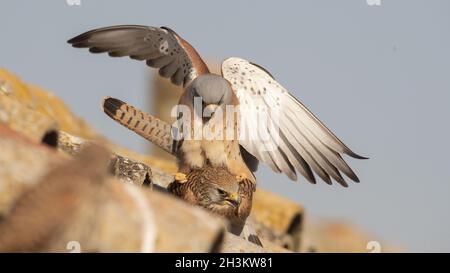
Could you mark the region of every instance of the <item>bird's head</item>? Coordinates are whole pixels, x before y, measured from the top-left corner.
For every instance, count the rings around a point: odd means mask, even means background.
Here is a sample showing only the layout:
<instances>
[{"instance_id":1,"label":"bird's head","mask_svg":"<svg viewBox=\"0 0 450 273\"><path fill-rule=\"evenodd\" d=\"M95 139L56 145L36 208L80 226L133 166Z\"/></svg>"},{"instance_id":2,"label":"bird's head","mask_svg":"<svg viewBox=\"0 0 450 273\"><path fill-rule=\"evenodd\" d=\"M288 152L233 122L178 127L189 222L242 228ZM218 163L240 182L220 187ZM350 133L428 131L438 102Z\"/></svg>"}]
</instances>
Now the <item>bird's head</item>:
<instances>
[{"instance_id":1,"label":"bird's head","mask_svg":"<svg viewBox=\"0 0 450 273\"><path fill-rule=\"evenodd\" d=\"M229 206L233 208L237 208L239 206L241 199L239 195L239 188L237 187L235 188L234 182L232 185L228 185L228 187L224 187L216 184L212 184L211 187L210 193L211 201L216 204L225 206Z\"/></svg>"},{"instance_id":2,"label":"bird's head","mask_svg":"<svg viewBox=\"0 0 450 273\"><path fill-rule=\"evenodd\" d=\"M224 185L218 185L212 183L209 187L208 193L209 197L209 203L207 207L214 212L221 215L226 216L232 216L237 215L238 210L241 202L241 198L239 194L239 187L234 188L234 183L227 186L229 187L224 187Z\"/></svg>"},{"instance_id":3,"label":"bird's head","mask_svg":"<svg viewBox=\"0 0 450 273\"><path fill-rule=\"evenodd\" d=\"M230 174L228 171L218 168L217 168L208 173L204 172L201 179L200 190L198 194L203 197L198 199L202 200L200 205L216 213L227 217L236 216L242 199L239 189L240 186L235 176Z\"/></svg>"},{"instance_id":4,"label":"bird's head","mask_svg":"<svg viewBox=\"0 0 450 273\"><path fill-rule=\"evenodd\" d=\"M218 75L210 74L204 74L194 79L192 83L188 87L188 91L192 98L201 98L202 102L202 109L195 109L202 111L201 117L205 117L208 121L214 114L219 107L223 107L232 104L232 98L233 92L231 87L228 81L222 77Z\"/></svg>"}]
</instances>

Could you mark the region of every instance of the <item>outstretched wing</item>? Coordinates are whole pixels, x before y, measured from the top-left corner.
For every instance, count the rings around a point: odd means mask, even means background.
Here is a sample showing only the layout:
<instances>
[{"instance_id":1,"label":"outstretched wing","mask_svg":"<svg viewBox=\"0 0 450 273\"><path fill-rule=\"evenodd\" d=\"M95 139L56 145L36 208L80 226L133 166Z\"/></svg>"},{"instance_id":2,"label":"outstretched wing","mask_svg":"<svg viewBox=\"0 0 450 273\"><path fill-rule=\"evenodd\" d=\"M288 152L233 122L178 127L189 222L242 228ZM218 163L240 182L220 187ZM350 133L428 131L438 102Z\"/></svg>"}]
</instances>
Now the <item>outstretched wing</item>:
<instances>
[{"instance_id":1,"label":"outstretched wing","mask_svg":"<svg viewBox=\"0 0 450 273\"><path fill-rule=\"evenodd\" d=\"M172 83L178 85L182 84L186 85L197 76L208 72L207 66L193 47L170 29L166 27L156 27L133 25L119 25L91 30L73 38L68 41L73 47L82 48L89 48L90 52L95 53L101 53L106 52L113 57L119 57L128 56L133 59L140 60L146 60L147 65L159 69L159 74L164 77L171 79Z\"/></svg>"},{"instance_id":2,"label":"outstretched wing","mask_svg":"<svg viewBox=\"0 0 450 273\"><path fill-rule=\"evenodd\" d=\"M342 142L316 117L299 101L295 98L270 75L264 68L239 58L229 58L222 63L222 74L230 83L240 102L240 129L244 136L239 139L239 143L259 160L267 164L276 172L283 172L293 180L297 179L296 170L311 182L315 183L313 171L329 184L331 184L331 177L342 185L347 187L347 184L339 172L341 171L354 181L359 182L358 178L341 156L341 153L360 159L365 158L353 152Z\"/></svg>"}]
</instances>

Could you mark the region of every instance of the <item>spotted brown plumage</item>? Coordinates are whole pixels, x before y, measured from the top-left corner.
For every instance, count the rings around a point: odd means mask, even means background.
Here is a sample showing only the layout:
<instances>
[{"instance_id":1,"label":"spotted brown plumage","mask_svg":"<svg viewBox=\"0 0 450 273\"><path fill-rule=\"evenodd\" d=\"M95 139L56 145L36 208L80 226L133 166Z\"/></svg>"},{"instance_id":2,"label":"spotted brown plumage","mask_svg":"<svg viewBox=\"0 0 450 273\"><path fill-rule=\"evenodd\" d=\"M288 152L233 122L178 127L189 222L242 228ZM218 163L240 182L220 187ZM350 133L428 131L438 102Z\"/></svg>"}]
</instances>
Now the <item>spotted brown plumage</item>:
<instances>
[{"instance_id":1,"label":"spotted brown plumage","mask_svg":"<svg viewBox=\"0 0 450 273\"><path fill-rule=\"evenodd\" d=\"M168 185L168 190L175 195L187 201L192 204L201 206L219 215L224 216L231 221L234 229L242 229L245 222L251 211L253 194L255 190L255 184L249 180L238 180L235 176L230 173L226 167L215 168L209 165L203 168L193 170L186 175L187 182L181 183L175 181Z\"/></svg>"},{"instance_id":2,"label":"spotted brown plumage","mask_svg":"<svg viewBox=\"0 0 450 273\"><path fill-rule=\"evenodd\" d=\"M165 27L154 27L126 25L102 28L89 31L69 40L74 47L87 48L94 53L106 52L111 56L117 57L126 56L139 60L145 60L148 65L159 69L160 75L170 79L175 84L183 84L184 90L178 104L193 108L193 98L200 97L203 101L202 110L211 109L222 109L229 105L240 106L238 113L240 123L229 125L235 130L244 133L244 137L235 135L233 140L183 140L178 151L179 167L184 173L209 165L216 167L225 166L232 174L256 183L252 173L256 168L258 160L267 164L273 171L286 174L291 180L297 180L297 171L312 183L316 182L315 173L330 185L333 179L343 186L348 186L341 173L358 183L359 179L342 157L343 154L360 159L365 158L355 153L331 132L316 116L274 79L267 70L251 62L235 57L226 59L222 64L222 75L212 75L198 53L190 44L173 31ZM128 127L133 120L123 120ZM212 117L202 125L207 126ZM246 151L245 156L241 154L242 148ZM266 116L266 120L260 120L260 116Z\"/></svg>"}]
</instances>

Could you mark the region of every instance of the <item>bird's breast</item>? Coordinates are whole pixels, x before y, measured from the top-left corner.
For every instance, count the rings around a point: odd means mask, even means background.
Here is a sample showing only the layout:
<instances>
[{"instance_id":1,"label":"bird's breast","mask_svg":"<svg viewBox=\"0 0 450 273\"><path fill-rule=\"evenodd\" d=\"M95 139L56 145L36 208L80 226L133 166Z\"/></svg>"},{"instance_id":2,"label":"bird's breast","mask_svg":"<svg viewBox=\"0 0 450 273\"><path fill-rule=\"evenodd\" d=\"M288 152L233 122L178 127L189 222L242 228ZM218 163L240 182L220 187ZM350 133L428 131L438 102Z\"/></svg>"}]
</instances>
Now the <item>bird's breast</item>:
<instances>
[{"instance_id":1,"label":"bird's breast","mask_svg":"<svg viewBox=\"0 0 450 273\"><path fill-rule=\"evenodd\" d=\"M227 166L228 164L226 146L225 142L220 140L199 140L197 141L185 140L181 146L181 150L183 154L184 163L188 165L192 168L201 168L207 163L211 164L214 167Z\"/></svg>"},{"instance_id":2,"label":"bird's breast","mask_svg":"<svg viewBox=\"0 0 450 273\"><path fill-rule=\"evenodd\" d=\"M220 166L227 166L227 153L225 149L224 141L218 140L203 140L202 143L202 151L204 152L206 160L213 166L217 167Z\"/></svg>"}]
</instances>

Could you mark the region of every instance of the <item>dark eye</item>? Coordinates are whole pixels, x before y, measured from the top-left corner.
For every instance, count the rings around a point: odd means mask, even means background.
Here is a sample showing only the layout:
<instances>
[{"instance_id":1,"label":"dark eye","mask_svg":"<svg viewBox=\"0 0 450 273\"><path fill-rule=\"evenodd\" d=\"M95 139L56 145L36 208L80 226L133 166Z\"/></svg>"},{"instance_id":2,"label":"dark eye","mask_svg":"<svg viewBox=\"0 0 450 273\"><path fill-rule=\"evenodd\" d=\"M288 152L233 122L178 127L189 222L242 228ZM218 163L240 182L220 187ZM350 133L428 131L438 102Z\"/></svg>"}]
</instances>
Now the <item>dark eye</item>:
<instances>
[{"instance_id":1,"label":"dark eye","mask_svg":"<svg viewBox=\"0 0 450 273\"><path fill-rule=\"evenodd\" d=\"M227 194L226 193L225 191L221 189L217 189L218 193L223 196Z\"/></svg>"}]
</instances>

